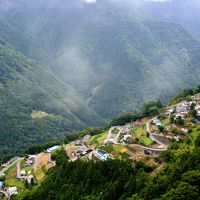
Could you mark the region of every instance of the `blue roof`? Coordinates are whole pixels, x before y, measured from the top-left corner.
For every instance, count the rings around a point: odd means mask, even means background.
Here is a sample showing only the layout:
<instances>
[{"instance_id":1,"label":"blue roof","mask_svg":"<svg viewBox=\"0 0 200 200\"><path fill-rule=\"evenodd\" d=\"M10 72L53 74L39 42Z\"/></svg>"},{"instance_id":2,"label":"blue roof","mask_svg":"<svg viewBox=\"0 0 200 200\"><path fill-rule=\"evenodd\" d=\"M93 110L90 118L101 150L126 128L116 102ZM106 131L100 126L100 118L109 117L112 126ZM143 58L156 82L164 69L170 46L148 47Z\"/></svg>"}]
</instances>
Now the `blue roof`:
<instances>
[{"instance_id":1,"label":"blue roof","mask_svg":"<svg viewBox=\"0 0 200 200\"><path fill-rule=\"evenodd\" d=\"M108 158L108 153L102 150L96 150L95 152L100 159L103 160L107 160Z\"/></svg>"},{"instance_id":2,"label":"blue roof","mask_svg":"<svg viewBox=\"0 0 200 200\"><path fill-rule=\"evenodd\" d=\"M0 188L4 187L3 186L3 182L0 181Z\"/></svg>"}]
</instances>

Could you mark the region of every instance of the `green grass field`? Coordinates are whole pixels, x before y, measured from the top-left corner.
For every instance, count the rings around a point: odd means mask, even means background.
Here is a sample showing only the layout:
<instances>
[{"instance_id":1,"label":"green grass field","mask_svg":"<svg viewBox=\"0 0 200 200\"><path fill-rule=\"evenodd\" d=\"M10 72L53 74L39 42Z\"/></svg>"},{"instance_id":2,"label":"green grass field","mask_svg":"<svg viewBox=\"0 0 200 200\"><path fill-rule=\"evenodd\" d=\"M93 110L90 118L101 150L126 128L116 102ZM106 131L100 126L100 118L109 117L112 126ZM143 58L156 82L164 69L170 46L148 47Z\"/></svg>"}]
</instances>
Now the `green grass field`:
<instances>
[{"instance_id":1,"label":"green grass field","mask_svg":"<svg viewBox=\"0 0 200 200\"><path fill-rule=\"evenodd\" d=\"M5 183L6 186L15 186L21 189L24 189L25 187L23 182L22 181L18 181L16 177L16 165L15 165L9 169L6 174L6 178Z\"/></svg>"},{"instance_id":2,"label":"green grass field","mask_svg":"<svg viewBox=\"0 0 200 200\"><path fill-rule=\"evenodd\" d=\"M43 167L39 169L35 172L35 176L36 180L40 182L41 181L44 179L46 172L44 168Z\"/></svg>"},{"instance_id":3,"label":"green grass field","mask_svg":"<svg viewBox=\"0 0 200 200\"><path fill-rule=\"evenodd\" d=\"M122 159L127 159L129 158L129 154L126 153L127 149L127 147L122 145L117 145L110 144L106 145L102 147L101 148L113 156L115 157L113 158Z\"/></svg>"},{"instance_id":4,"label":"green grass field","mask_svg":"<svg viewBox=\"0 0 200 200\"><path fill-rule=\"evenodd\" d=\"M143 134L146 133L146 127L144 126L140 127L135 129L134 137L139 137Z\"/></svg>"},{"instance_id":5,"label":"green grass field","mask_svg":"<svg viewBox=\"0 0 200 200\"><path fill-rule=\"evenodd\" d=\"M164 126L168 126L169 124L169 119L168 118L166 119L161 120L161 121Z\"/></svg>"},{"instance_id":6,"label":"green grass field","mask_svg":"<svg viewBox=\"0 0 200 200\"><path fill-rule=\"evenodd\" d=\"M141 140L140 141L143 145L148 146L148 147L154 144L154 143L150 138L146 136L142 136Z\"/></svg>"},{"instance_id":7,"label":"green grass field","mask_svg":"<svg viewBox=\"0 0 200 200\"><path fill-rule=\"evenodd\" d=\"M94 144L98 146L102 144L103 144L103 142L106 138L108 134L108 131L104 132L100 134L93 136L90 138L89 143L90 145L94 145Z\"/></svg>"},{"instance_id":8,"label":"green grass field","mask_svg":"<svg viewBox=\"0 0 200 200\"><path fill-rule=\"evenodd\" d=\"M154 142L147 136L146 127L145 125L142 126L138 128L135 128L134 134L133 135L133 139L138 139L140 144L144 145L149 147L150 146L154 144Z\"/></svg>"},{"instance_id":9,"label":"green grass field","mask_svg":"<svg viewBox=\"0 0 200 200\"><path fill-rule=\"evenodd\" d=\"M114 150L117 152L120 152L127 147L124 146L116 145L113 145Z\"/></svg>"},{"instance_id":10,"label":"green grass field","mask_svg":"<svg viewBox=\"0 0 200 200\"><path fill-rule=\"evenodd\" d=\"M49 114L41 111L33 110L31 114L31 116L33 119L47 117L45 116L49 116Z\"/></svg>"},{"instance_id":11,"label":"green grass field","mask_svg":"<svg viewBox=\"0 0 200 200\"><path fill-rule=\"evenodd\" d=\"M26 172L31 171L33 171L33 166L31 165L32 166L28 166L21 168L21 170L25 170Z\"/></svg>"}]
</instances>

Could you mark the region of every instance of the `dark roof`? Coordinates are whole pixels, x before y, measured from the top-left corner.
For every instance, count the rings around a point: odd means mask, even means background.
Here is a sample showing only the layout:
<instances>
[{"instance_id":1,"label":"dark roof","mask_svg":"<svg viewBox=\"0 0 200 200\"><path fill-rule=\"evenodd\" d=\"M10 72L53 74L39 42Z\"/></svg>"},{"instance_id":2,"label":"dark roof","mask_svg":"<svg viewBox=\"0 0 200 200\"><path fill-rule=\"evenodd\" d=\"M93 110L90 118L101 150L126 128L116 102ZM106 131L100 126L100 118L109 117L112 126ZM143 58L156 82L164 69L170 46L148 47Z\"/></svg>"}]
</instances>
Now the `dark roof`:
<instances>
[{"instance_id":1,"label":"dark roof","mask_svg":"<svg viewBox=\"0 0 200 200\"><path fill-rule=\"evenodd\" d=\"M98 152L102 154L109 154L107 152L101 149L99 149Z\"/></svg>"}]
</instances>

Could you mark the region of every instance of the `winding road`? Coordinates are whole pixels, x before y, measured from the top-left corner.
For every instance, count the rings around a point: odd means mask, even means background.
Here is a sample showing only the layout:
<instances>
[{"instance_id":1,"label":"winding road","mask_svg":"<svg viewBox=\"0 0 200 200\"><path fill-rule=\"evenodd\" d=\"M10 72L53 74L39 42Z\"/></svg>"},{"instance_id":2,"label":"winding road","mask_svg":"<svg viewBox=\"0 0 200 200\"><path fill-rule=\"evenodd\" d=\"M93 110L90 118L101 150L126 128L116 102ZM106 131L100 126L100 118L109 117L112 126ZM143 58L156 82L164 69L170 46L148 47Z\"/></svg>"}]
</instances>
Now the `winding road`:
<instances>
[{"instance_id":1,"label":"winding road","mask_svg":"<svg viewBox=\"0 0 200 200\"><path fill-rule=\"evenodd\" d=\"M142 146L141 147L146 150L158 152L161 152L167 150L168 146L168 141L166 137L164 136L162 136L158 134L151 132L150 126L151 122L157 118L158 117L155 117L153 118L147 122L146 127L147 132L149 133L149 137L158 144L162 145L164 147L160 148L150 148Z\"/></svg>"},{"instance_id":2,"label":"winding road","mask_svg":"<svg viewBox=\"0 0 200 200\"><path fill-rule=\"evenodd\" d=\"M157 118L155 117L154 117L147 122L146 126L146 130L149 134L149 137L154 141L162 147L160 148L154 148L148 147L141 145L137 145L144 150L150 151L155 154L159 154L163 151L167 150L168 146L168 141L166 137L164 136L162 136L153 132L151 132L150 125L153 120ZM119 132L113 141L113 144L119 145L123 145L125 146L128 144L119 143L115 140L118 140L122 127L118 126L115 126L110 128L106 139L104 140L104 144L107 144L112 134L112 132L114 129L118 129L119 131Z\"/></svg>"},{"instance_id":3,"label":"winding road","mask_svg":"<svg viewBox=\"0 0 200 200\"><path fill-rule=\"evenodd\" d=\"M6 198L10 197L8 195L5 191L1 190L0 189L0 193L2 193Z\"/></svg>"},{"instance_id":4,"label":"winding road","mask_svg":"<svg viewBox=\"0 0 200 200\"><path fill-rule=\"evenodd\" d=\"M23 159L25 159L20 157L19 158L10 164L6 167L5 167L0 171L0 175L2 173L4 173L15 164L22 160Z\"/></svg>"}]
</instances>

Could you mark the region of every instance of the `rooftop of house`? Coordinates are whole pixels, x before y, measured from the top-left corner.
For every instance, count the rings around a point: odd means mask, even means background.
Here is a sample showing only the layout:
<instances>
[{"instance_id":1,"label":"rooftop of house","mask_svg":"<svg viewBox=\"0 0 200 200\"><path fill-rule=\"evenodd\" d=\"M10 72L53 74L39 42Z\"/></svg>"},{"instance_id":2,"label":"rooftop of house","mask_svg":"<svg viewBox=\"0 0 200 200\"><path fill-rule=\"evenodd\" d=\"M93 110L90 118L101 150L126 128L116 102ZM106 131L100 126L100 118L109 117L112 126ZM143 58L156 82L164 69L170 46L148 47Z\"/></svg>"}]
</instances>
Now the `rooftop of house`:
<instances>
[{"instance_id":1,"label":"rooftop of house","mask_svg":"<svg viewBox=\"0 0 200 200\"><path fill-rule=\"evenodd\" d=\"M162 126L162 124L160 120L158 119L154 119L153 123L158 126Z\"/></svg>"},{"instance_id":2,"label":"rooftop of house","mask_svg":"<svg viewBox=\"0 0 200 200\"><path fill-rule=\"evenodd\" d=\"M89 135L85 135L82 139L83 144L84 143L87 143L89 140L91 136Z\"/></svg>"},{"instance_id":3,"label":"rooftop of house","mask_svg":"<svg viewBox=\"0 0 200 200\"><path fill-rule=\"evenodd\" d=\"M127 139L128 138L132 138L132 135L126 135L123 137Z\"/></svg>"},{"instance_id":4,"label":"rooftop of house","mask_svg":"<svg viewBox=\"0 0 200 200\"><path fill-rule=\"evenodd\" d=\"M96 156L100 159L104 161L106 161L108 158L108 153L105 151L101 149L99 149L95 151Z\"/></svg>"},{"instance_id":5,"label":"rooftop of house","mask_svg":"<svg viewBox=\"0 0 200 200\"><path fill-rule=\"evenodd\" d=\"M100 149L98 150L97 151L97 152L103 155L109 154L107 152L101 149Z\"/></svg>"},{"instance_id":6,"label":"rooftop of house","mask_svg":"<svg viewBox=\"0 0 200 200\"><path fill-rule=\"evenodd\" d=\"M133 123L137 126L139 126L143 125L143 122L139 120L138 120Z\"/></svg>"},{"instance_id":7,"label":"rooftop of house","mask_svg":"<svg viewBox=\"0 0 200 200\"><path fill-rule=\"evenodd\" d=\"M20 173L22 174L20 175L26 175L26 171L24 170L23 169Z\"/></svg>"},{"instance_id":8,"label":"rooftop of house","mask_svg":"<svg viewBox=\"0 0 200 200\"><path fill-rule=\"evenodd\" d=\"M179 107L189 107L190 106L190 102L184 101L182 102L181 102L176 106Z\"/></svg>"},{"instance_id":9,"label":"rooftop of house","mask_svg":"<svg viewBox=\"0 0 200 200\"><path fill-rule=\"evenodd\" d=\"M60 146L56 145L58 146L54 146L52 147L47 149L47 152L51 153L52 152L60 148Z\"/></svg>"},{"instance_id":10,"label":"rooftop of house","mask_svg":"<svg viewBox=\"0 0 200 200\"><path fill-rule=\"evenodd\" d=\"M0 173L0 177L4 177L5 175L5 173Z\"/></svg>"},{"instance_id":11,"label":"rooftop of house","mask_svg":"<svg viewBox=\"0 0 200 200\"><path fill-rule=\"evenodd\" d=\"M200 110L200 105L196 105L195 108L195 110Z\"/></svg>"},{"instance_id":12,"label":"rooftop of house","mask_svg":"<svg viewBox=\"0 0 200 200\"><path fill-rule=\"evenodd\" d=\"M174 112L174 108L172 108L167 111L167 112L172 113Z\"/></svg>"}]
</instances>

